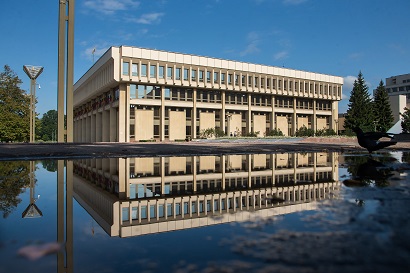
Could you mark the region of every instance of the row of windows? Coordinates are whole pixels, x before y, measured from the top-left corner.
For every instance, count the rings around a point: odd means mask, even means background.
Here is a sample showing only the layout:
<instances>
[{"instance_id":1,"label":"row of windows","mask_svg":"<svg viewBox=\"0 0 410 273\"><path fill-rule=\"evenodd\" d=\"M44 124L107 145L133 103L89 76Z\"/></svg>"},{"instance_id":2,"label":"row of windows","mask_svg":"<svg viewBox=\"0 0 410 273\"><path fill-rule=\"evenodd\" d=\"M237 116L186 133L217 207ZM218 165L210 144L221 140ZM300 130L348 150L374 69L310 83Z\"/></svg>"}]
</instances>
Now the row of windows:
<instances>
[{"instance_id":1,"label":"row of windows","mask_svg":"<svg viewBox=\"0 0 410 273\"><path fill-rule=\"evenodd\" d=\"M207 71L199 69L195 69L174 67L166 67L162 65L148 65L143 63L140 65L137 63L132 63L130 68L130 62L123 62L122 71L122 75L127 76L132 75L132 76L164 79L175 80L179 80L220 84L225 84L237 86L263 88L274 88L272 89L306 92L324 95L341 96L341 90L340 86L332 86L328 84L311 83L288 79L290 80L274 79L268 76L259 76L225 73L226 72Z\"/></svg>"},{"instance_id":2,"label":"row of windows","mask_svg":"<svg viewBox=\"0 0 410 273\"><path fill-rule=\"evenodd\" d=\"M192 108L166 108L165 113L164 134L165 138L169 137L169 110L174 111L180 111L185 112L184 123L185 121L186 137L192 137L193 132L191 127L195 125L196 135L200 135L200 112L210 112L214 113L215 128L219 130L220 129L228 134L228 125L229 117L234 114L241 114L241 126L236 132L230 132L232 137L233 136L247 135L247 111L227 111L225 114L225 128L221 128L221 110L201 109L196 108L196 122L192 123ZM149 110L153 110L154 114L154 119L153 132L154 138L160 138L160 107L137 105L132 104L130 107L130 117L131 121L130 128L130 137L132 141L135 136L135 126L133 122L135 118L135 109ZM293 126L292 123L292 114L275 113L277 114L262 112L260 113L256 112L252 112L252 114L265 116L266 120L266 130L262 134L268 134L270 131L272 121L271 119L273 115L273 126L276 128L278 118L285 116L288 122L288 134L291 135ZM297 118L307 118L308 120L307 126L311 129L312 119L312 115L299 115L298 113ZM321 116L317 115L317 119L325 119L325 127L329 129L331 117L326 116ZM296 128L301 127L296 124Z\"/></svg>"},{"instance_id":3,"label":"row of windows","mask_svg":"<svg viewBox=\"0 0 410 273\"><path fill-rule=\"evenodd\" d=\"M130 84L130 99L161 99L161 87L157 86L141 85ZM164 96L165 100L186 101L193 101L193 89L166 87L164 90ZM209 90L198 89L196 92L196 102L215 103L221 103L221 93L219 90L215 90L207 91ZM246 94L235 92L225 92L225 104L248 105L248 95ZM251 101L251 105L258 106L271 106L271 96L266 95L252 94L250 97ZM293 108L294 98L288 97L275 97L275 107L289 108ZM313 100L300 99L296 99L296 108L301 109L313 109ZM329 101L316 100L316 109L321 110L331 110L332 103Z\"/></svg>"},{"instance_id":4,"label":"row of windows","mask_svg":"<svg viewBox=\"0 0 410 273\"><path fill-rule=\"evenodd\" d=\"M410 91L410 85L406 85L408 86L403 86L390 88L386 88L387 92L391 93L392 92L399 92Z\"/></svg>"},{"instance_id":5,"label":"row of windows","mask_svg":"<svg viewBox=\"0 0 410 273\"><path fill-rule=\"evenodd\" d=\"M240 208L266 206L275 204L273 199L256 196L243 196L239 197L234 197L217 199L186 202L180 202L161 204L143 205L131 207L122 207L122 221L129 221L131 216L131 220L146 219L152 219L178 216L209 212L225 211L229 209ZM278 194L287 201L301 201L316 198L323 198L330 189L320 188L313 189L306 189L291 191Z\"/></svg>"}]
</instances>

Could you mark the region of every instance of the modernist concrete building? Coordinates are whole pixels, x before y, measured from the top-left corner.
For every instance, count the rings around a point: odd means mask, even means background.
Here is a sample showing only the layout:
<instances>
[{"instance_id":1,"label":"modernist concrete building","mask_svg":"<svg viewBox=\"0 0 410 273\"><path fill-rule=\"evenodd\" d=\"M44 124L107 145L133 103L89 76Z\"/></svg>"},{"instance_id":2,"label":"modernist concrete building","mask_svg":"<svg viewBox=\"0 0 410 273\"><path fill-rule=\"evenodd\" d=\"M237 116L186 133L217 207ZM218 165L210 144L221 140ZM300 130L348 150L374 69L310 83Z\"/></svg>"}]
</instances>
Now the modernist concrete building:
<instances>
[{"instance_id":1,"label":"modernist concrete building","mask_svg":"<svg viewBox=\"0 0 410 273\"><path fill-rule=\"evenodd\" d=\"M410 74L402 74L404 75L399 75L390 77L386 79L385 87L387 92L392 96L397 95L406 95L409 100L410 96Z\"/></svg>"},{"instance_id":2,"label":"modernist concrete building","mask_svg":"<svg viewBox=\"0 0 410 273\"><path fill-rule=\"evenodd\" d=\"M315 209L317 205L315 201L332 198L339 191L338 153L323 153L263 154L207 156L134 158L100 158L76 160L74 164L73 188L76 199L109 235L125 237L199 227L237 221L246 221L259 217L269 217L298 211Z\"/></svg>"},{"instance_id":3,"label":"modernist concrete building","mask_svg":"<svg viewBox=\"0 0 410 273\"><path fill-rule=\"evenodd\" d=\"M404 113L405 109L404 108L410 106L410 74L406 74L402 75L399 75L386 78L386 82L385 87L388 93L392 111L394 118L394 122L401 133L401 125L399 126L401 119L400 113Z\"/></svg>"},{"instance_id":4,"label":"modernist concrete building","mask_svg":"<svg viewBox=\"0 0 410 273\"><path fill-rule=\"evenodd\" d=\"M216 129L228 135L245 135L252 133L263 136L275 129L280 130L286 135L294 135L297 129L303 126L317 130L327 128L336 130L338 113L338 102L341 98L343 79L340 77L296 70L185 54L125 46L110 48L74 86L74 142L128 142L152 139L161 140L177 140L200 137L202 132L207 129Z\"/></svg>"}]
</instances>

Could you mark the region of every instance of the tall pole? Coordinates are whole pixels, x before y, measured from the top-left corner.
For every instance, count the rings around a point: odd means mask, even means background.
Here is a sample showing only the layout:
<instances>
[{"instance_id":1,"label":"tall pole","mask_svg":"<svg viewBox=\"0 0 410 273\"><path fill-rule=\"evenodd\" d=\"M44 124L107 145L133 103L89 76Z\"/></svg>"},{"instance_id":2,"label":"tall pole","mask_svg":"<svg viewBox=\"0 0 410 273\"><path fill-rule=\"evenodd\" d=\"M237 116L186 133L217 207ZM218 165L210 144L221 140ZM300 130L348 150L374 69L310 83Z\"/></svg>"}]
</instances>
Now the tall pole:
<instances>
[{"instance_id":1,"label":"tall pole","mask_svg":"<svg viewBox=\"0 0 410 273\"><path fill-rule=\"evenodd\" d=\"M73 142L73 88L74 80L73 82L74 64L74 12L75 0L69 0L69 7L68 14L69 18L68 23L68 42L67 47L68 51L67 58L67 95L66 93L67 100L66 104L67 126L67 142Z\"/></svg>"},{"instance_id":2,"label":"tall pole","mask_svg":"<svg viewBox=\"0 0 410 273\"><path fill-rule=\"evenodd\" d=\"M58 123L57 142L73 142L73 81L74 59L74 14L75 0L59 0L59 17L58 52L58 97L57 105ZM66 113L66 127L64 116Z\"/></svg>"},{"instance_id":3,"label":"tall pole","mask_svg":"<svg viewBox=\"0 0 410 273\"><path fill-rule=\"evenodd\" d=\"M36 97L36 78L42 73L43 69L43 67L38 66L24 65L23 68L24 72L27 74L30 79L30 143L36 142L35 141L35 121L36 115L35 111Z\"/></svg>"},{"instance_id":4,"label":"tall pole","mask_svg":"<svg viewBox=\"0 0 410 273\"><path fill-rule=\"evenodd\" d=\"M33 115L35 115L35 110L32 108L34 108L33 103L34 105L33 90L33 81L35 81L31 79L30 82L30 138L29 142L32 143L33 143L35 139L36 138L32 136L36 133L34 132L33 131L33 124L34 126L33 119Z\"/></svg>"}]
</instances>

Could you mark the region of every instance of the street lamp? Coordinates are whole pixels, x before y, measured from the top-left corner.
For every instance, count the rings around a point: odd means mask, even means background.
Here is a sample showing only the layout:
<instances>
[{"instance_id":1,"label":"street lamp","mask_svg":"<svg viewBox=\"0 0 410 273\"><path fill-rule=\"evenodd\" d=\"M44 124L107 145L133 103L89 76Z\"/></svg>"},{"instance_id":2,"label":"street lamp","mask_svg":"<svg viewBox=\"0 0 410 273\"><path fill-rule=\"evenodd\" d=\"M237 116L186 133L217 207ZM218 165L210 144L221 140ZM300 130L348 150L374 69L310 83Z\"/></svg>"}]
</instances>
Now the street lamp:
<instances>
[{"instance_id":1,"label":"street lamp","mask_svg":"<svg viewBox=\"0 0 410 273\"><path fill-rule=\"evenodd\" d=\"M36 118L35 109L36 99L35 95L36 91L36 80L38 76L42 73L43 69L44 68L40 66L24 65L23 68L24 71L30 79L30 141L31 143L35 142L35 116Z\"/></svg>"},{"instance_id":2,"label":"street lamp","mask_svg":"<svg viewBox=\"0 0 410 273\"><path fill-rule=\"evenodd\" d=\"M41 211L36 205L35 203L39 196L39 194L37 198L34 197L35 193L35 163L34 161L30 161L30 176L29 174L30 180L30 203L27 208L23 211L22 216L22 218L31 218L42 217L43 215Z\"/></svg>"},{"instance_id":3,"label":"street lamp","mask_svg":"<svg viewBox=\"0 0 410 273\"><path fill-rule=\"evenodd\" d=\"M339 127L338 126L339 120L337 119L333 120L335 121L336 127L336 133L338 136L339 131Z\"/></svg>"}]
</instances>

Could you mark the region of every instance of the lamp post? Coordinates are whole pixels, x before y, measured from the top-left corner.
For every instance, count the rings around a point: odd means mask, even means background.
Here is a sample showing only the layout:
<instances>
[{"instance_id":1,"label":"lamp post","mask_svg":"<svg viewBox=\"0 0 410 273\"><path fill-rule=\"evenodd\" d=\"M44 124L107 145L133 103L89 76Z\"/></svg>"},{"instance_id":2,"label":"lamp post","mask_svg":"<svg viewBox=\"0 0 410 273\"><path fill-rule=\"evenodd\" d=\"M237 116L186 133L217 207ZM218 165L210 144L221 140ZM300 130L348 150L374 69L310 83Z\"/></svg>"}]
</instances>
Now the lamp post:
<instances>
[{"instance_id":1,"label":"lamp post","mask_svg":"<svg viewBox=\"0 0 410 273\"><path fill-rule=\"evenodd\" d=\"M336 133L338 136L339 127L338 126L339 120L337 119L335 119L336 129Z\"/></svg>"},{"instance_id":2,"label":"lamp post","mask_svg":"<svg viewBox=\"0 0 410 273\"><path fill-rule=\"evenodd\" d=\"M36 142L35 141L35 119L36 115L35 110L36 99L35 95L36 91L36 80L38 76L42 73L43 69L44 68L40 66L24 65L23 68L24 71L30 79L30 143Z\"/></svg>"}]
</instances>

